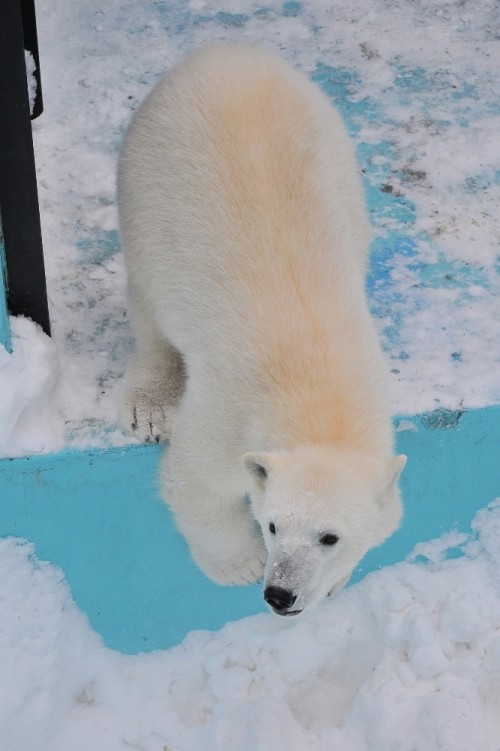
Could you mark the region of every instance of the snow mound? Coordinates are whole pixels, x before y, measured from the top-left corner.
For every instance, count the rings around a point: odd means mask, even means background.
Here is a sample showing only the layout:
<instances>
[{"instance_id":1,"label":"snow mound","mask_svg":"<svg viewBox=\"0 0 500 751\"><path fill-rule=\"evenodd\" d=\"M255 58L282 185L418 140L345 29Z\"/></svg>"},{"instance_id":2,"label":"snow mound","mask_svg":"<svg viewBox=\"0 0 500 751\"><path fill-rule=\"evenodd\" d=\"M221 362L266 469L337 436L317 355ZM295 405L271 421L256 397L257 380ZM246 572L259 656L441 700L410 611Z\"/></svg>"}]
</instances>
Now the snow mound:
<instances>
[{"instance_id":1,"label":"snow mound","mask_svg":"<svg viewBox=\"0 0 500 751\"><path fill-rule=\"evenodd\" d=\"M26 317L10 318L13 352L11 355L0 345L0 382L1 386L0 407L0 456L19 456L39 450L48 451L60 448L63 443L60 415L55 414L51 398L58 376L58 356L55 344L39 327Z\"/></svg>"},{"instance_id":2,"label":"snow mound","mask_svg":"<svg viewBox=\"0 0 500 751\"><path fill-rule=\"evenodd\" d=\"M59 569L35 559L32 545L15 539L1 540L0 619L0 734L4 748L17 751L39 748L48 751L123 751L130 748L139 751L313 751L337 749L344 751L498 751L500 731L500 498L476 515L469 538L450 534L415 551L415 558L372 574L337 597L291 624L265 614L228 624L218 632L191 632L180 646L168 651L130 657L106 649L76 606Z\"/></svg>"}]
</instances>

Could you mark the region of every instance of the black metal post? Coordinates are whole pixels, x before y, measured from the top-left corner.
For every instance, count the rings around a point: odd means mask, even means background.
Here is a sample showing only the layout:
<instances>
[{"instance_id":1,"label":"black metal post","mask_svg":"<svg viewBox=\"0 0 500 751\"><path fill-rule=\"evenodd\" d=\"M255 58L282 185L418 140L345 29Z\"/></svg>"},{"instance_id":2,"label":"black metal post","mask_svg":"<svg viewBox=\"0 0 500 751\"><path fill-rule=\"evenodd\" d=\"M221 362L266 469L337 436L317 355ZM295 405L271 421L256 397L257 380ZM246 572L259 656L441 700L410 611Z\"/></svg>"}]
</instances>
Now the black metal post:
<instances>
[{"instance_id":1,"label":"black metal post","mask_svg":"<svg viewBox=\"0 0 500 751\"><path fill-rule=\"evenodd\" d=\"M26 33L27 41L37 51L28 37L36 33L33 0L23 0L23 13L20 0L0 0L0 209L7 269L7 297L9 310L14 315L26 315L41 325L46 333L51 334L48 309L35 167L27 86L24 49L23 14L29 27ZM40 111L41 97L37 106Z\"/></svg>"}]
</instances>

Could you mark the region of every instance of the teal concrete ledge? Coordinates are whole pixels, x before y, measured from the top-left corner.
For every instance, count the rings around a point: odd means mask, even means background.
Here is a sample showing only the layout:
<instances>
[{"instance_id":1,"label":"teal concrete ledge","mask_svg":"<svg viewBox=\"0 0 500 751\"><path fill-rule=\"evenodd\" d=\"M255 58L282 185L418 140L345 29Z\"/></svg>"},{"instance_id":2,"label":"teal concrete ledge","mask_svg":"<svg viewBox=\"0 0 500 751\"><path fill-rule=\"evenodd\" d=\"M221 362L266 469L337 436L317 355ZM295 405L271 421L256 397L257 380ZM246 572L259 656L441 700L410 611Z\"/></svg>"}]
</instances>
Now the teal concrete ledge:
<instances>
[{"instance_id":1,"label":"teal concrete ledge","mask_svg":"<svg viewBox=\"0 0 500 751\"><path fill-rule=\"evenodd\" d=\"M74 599L109 646L128 654L176 645L191 629L217 629L227 622L264 609L259 587L220 587L207 580L192 562L182 537L176 532L169 511L160 500L156 487L157 466L162 447L147 445L108 450L70 451L53 455L0 460L0 536L24 537L35 544L38 557L61 566L71 587ZM401 529L388 541L365 558L352 578L354 582L373 569L403 559L417 542L428 540L454 527L466 532L476 511L500 495L500 406L477 410L452 412L442 410L415 417L395 420L398 449L410 457L402 479L405 513Z\"/></svg>"}]
</instances>

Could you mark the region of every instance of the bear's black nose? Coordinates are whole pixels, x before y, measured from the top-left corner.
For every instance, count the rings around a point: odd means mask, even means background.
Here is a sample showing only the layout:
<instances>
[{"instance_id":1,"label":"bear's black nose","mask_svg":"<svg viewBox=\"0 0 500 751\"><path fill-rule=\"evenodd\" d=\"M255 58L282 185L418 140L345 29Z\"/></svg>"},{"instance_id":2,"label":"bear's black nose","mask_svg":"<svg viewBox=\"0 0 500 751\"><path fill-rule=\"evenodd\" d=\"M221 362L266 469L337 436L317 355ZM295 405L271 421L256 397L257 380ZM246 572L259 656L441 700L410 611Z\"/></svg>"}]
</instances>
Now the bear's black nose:
<instances>
[{"instance_id":1,"label":"bear's black nose","mask_svg":"<svg viewBox=\"0 0 500 751\"><path fill-rule=\"evenodd\" d=\"M275 586L268 586L264 592L264 599L274 610L279 611L289 610L295 602L297 598L292 592Z\"/></svg>"}]
</instances>

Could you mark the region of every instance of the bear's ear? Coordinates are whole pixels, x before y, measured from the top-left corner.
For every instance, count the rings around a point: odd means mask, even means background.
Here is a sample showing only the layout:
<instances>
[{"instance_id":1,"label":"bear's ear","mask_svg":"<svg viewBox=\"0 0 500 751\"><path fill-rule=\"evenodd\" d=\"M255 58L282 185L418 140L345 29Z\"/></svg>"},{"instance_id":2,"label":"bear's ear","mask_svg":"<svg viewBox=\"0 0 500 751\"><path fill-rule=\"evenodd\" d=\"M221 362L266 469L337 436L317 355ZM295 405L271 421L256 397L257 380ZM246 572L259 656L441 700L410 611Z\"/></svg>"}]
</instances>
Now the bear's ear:
<instances>
[{"instance_id":1,"label":"bear's ear","mask_svg":"<svg viewBox=\"0 0 500 751\"><path fill-rule=\"evenodd\" d=\"M256 453L250 452L244 454L242 458L243 465L255 481L260 490L264 490L266 482L271 469L272 460L269 452Z\"/></svg>"}]
</instances>

